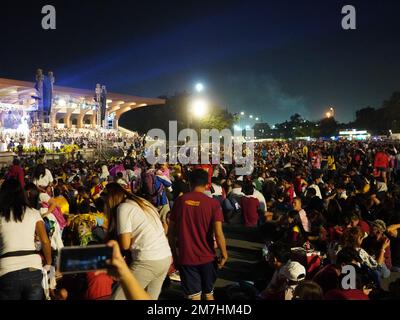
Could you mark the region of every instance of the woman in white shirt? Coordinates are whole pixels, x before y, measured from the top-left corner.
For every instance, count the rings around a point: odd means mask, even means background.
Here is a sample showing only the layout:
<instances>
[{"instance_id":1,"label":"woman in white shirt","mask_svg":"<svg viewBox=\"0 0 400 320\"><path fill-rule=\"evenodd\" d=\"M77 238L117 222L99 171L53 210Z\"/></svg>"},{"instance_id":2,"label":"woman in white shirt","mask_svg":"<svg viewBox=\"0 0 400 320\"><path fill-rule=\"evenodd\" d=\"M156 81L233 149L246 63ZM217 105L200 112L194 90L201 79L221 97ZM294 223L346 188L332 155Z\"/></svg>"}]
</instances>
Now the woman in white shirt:
<instances>
[{"instance_id":1,"label":"woman in white shirt","mask_svg":"<svg viewBox=\"0 0 400 320\"><path fill-rule=\"evenodd\" d=\"M110 222L110 226L109 230L111 234L117 235L122 250L130 250L130 254L132 261L130 268L139 282L146 290L153 300L157 300L161 291L162 285L164 281L172 262L172 255L160 218L156 209L147 201L129 192L116 183L109 183L106 188L106 206L109 216ZM125 294L120 286L116 291L113 297L114 300L126 300Z\"/></svg>"},{"instance_id":2,"label":"woman in white shirt","mask_svg":"<svg viewBox=\"0 0 400 320\"><path fill-rule=\"evenodd\" d=\"M24 191L17 180L10 179L5 181L1 187L0 192L0 300L39 300L43 299L42 277L42 261L40 255L36 251L35 240L35 236L39 237L46 264L45 269L49 271L52 260L51 253L50 242L47 235L44 223L38 211L30 207Z\"/></svg>"}]
</instances>

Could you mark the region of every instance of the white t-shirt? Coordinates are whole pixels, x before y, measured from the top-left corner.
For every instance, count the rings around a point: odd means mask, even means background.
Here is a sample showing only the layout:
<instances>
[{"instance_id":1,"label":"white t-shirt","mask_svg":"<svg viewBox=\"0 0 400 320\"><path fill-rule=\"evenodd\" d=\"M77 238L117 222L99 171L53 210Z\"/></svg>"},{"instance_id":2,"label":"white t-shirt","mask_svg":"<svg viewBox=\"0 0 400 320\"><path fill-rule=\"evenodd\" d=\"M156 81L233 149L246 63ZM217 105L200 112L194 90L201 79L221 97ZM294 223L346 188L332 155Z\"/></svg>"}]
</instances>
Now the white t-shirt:
<instances>
[{"instance_id":1,"label":"white t-shirt","mask_svg":"<svg viewBox=\"0 0 400 320\"><path fill-rule=\"evenodd\" d=\"M45 171L45 175L40 177L38 180L34 179L33 182L36 186L41 187L46 187L51 183L54 181L53 177L50 171L46 167Z\"/></svg>"},{"instance_id":2,"label":"white t-shirt","mask_svg":"<svg viewBox=\"0 0 400 320\"><path fill-rule=\"evenodd\" d=\"M43 221L38 210L26 208L22 222L16 222L12 219L7 222L4 217L0 217L0 256L9 252L20 251L32 251L36 250L34 236L35 238L36 223L39 221ZM41 270L42 268L42 264L41 257L37 254L22 256L4 258L0 259L0 277L10 272L21 270L27 268L33 268Z\"/></svg>"},{"instance_id":3,"label":"white t-shirt","mask_svg":"<svg viewBox=\"0 0 400 320\"><path fill-rule=\"evenodd\" d=\"M127 200L118 207L117 214L117 230L119 235L127 233L130 233L133 240L130 250L132 255L133 260L139 260L143 261L148 260L152 261L164 259L172 255L161 221L156 211L152 213L150 208L145 213L137 203L131 200Z\"/></svg>"}]
</instances>

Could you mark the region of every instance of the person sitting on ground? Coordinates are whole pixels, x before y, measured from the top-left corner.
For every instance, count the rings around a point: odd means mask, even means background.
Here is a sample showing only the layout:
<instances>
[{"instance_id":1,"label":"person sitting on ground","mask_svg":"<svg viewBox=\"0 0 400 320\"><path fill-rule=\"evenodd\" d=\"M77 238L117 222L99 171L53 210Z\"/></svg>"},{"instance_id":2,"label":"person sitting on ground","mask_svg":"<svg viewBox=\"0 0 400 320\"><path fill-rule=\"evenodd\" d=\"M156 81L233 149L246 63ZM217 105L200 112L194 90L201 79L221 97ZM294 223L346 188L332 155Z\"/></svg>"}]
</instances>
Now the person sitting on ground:
<instances>
[{"instance_id":1,"label":"person sitting on ground","mask_svg":"<svg viewBox=\"0 0 400 320\"><path fill-rule=\"evenodd\" d=\"M288 223L286 231L285 241L290 244L291 247L301 247L304 243L307 237L306 233L302 225L302 223L298 212L294 210L292 210L288 212L287 217L287 223Z\"/></svg>"},{"instance_id":2,"label":"person sitting on ground","mask_svg":"<svg viewBox=\"0 0 400 320\"><path fill-rule=\"evenodd\" d=\"M352 263L350 267L354 268L356 277L355 282L355 287L344 288L343 285L352 285L351 280L350 283L347 279L343 278L349 275L346 272L342 273L339 279L339 288L334 289L327 292L324 294L325 300L370 300L369 296L373 288L373 284L367 270L363 268L359 267L359 265Z\"/></svg>"},{"instance_id":3,"label":"person sitting on ground","mask_svg":"<svg viewBox=\"0 0 400 320\"><path fill-rule=\"evenodd\" d=\"M306 280L298 284L295 289L293 295L293 299L291 300L322 300L324 299L323 292L322 288L316 283L312 281Z\"/></svg>"},{"instance_id":4,"label":"person sitting on ground","mask_svg":"<svg viewBox=\"0 0 400 320\"><path fill-rule=\"evenodd\" d=\"M376 258L379 257L381 249L384 243L388 239L385 235L386 229L386 225L384 221L380 220L376 220L371 223L371 229L370 233L367 238L363 242L362 247L372 256ZM391 255L390 245L385 249L384 258L384 262L387 268L390 270L392 269L392 264Z\"/></svg>"},{"instance_id":5,"label":"person sitting on ground","mask_svg":"<svg viewBox=\"0 0 400 320\"><path fill-rule=\"evenodd\" d=\"M285 270L290 263L291 254L290 247L286 243L282 242L276 242L269 246L267 258L268 262L275 270L271 280L265 289L260 293L259 298L267 300L284 300L284 293L283 289L286 281L284 275Z\"/></svg>"},{"instance_id":6,"label":"person sitting on ground","mask_svg":"<svg viewBox=\"0 0 400 320\"><path fill-rule=\"evenodd\" d=\"M346 265L354 264L358 264L362 262L357 251L353 248L349 247L345 247L339 251L337 255L335 264L329 264L325 266L315 274L312 280L321 286L323 292L325 293L331 290L339 288L340 284L340 280L341 272L342 268Z\"/></svg>"},{"instance_id":7,"label":"person sitting on ground","mask_svg":"<svg viewBox=\"0 0 400 320\"><path fill-rule=\"evenodd\" d=\"M241 213L242 211L244 225L247 227L255 227L258 225L260 209L260 203L258 199L254 197L254 187L251 181L245 181L242 187L242 193L245 195L240 198Z\"/></svg>"},{"instance_id":8,"label":"person sitting on ground","mask_svg":"<svg viewBox=\"0 0 400 320\"><path fill-rule=\"evenodd\" d=\"M355 227L359 226L363 232L367 235L370 233L370 227L368 224L368 223L361 219L360 215L356 209L355 211L353 211L346 217L345 218L345 222L348 228L349 227Z\"/></svg>"},{"instance_id":9,"label":"person sitting on ground","mask_svg":"<svg viewBox=\"0 0 400 320\"><path fill-rule=\"evenodd\" d=\"M55 187L54 190L54 199L53 197L54 202L60 209L62 213L62 214L67 216L69 213L69 204L67 200L63 195L60 188L59 187Z\"/></svg>"},{"instance_id":10,"label":"person sitting on ground","mask_svg":"<svg viewBox=\"0 0 400 320\"><path fill-rule=\"evenodd\" d=\"M385 252L390 244L390 240L386 238L381 245L379 252L375 260L375 258L367 253L362 247L363 240L365 239L365 235L362 230L358 227L352 227L345 230L342 236L341 243L343 247L351 247L357 250L362 261L362 264L376 272L377 276L380 278L388 278L390 275L390 270L388 270L385 264Z\"/></svg>"}]
</instances>

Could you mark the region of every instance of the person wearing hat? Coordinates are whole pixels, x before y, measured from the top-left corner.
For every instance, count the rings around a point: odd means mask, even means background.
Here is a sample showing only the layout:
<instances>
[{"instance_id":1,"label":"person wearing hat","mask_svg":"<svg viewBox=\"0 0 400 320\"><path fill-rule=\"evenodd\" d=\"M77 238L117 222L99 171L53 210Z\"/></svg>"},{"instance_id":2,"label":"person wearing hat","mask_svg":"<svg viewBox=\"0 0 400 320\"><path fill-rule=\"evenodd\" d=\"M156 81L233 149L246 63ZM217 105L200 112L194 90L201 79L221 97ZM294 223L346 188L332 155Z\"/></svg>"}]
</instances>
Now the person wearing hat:
<instances>
[{"instance_id":1,"label":"person wearing hat","mask_svg":"<svg viewBox=\"0 0 400 320\"><path fill-rule=\"evenodd\" d=\"M294 292L296 288L299 283L305 280L306 276L306 270L304 266L298 262L294 261L289 261L284 267L282 271L282 274L286 281L284 290L285 292L285 300L292 300L294 295Z\"/></svg>"},{"instance_id":2,"label":"person wearing hat","mask_svg":"<svg viewBox=\"0 0 400 320\"><path fill-rule=\"evenodd\" d=\"M389 270L392 268L391 252L390 248L390 244L385 248L383 248L384 243L389 240L385 233L387 229L385 222L381 220L376 220L370 223L370 232L367 238L363 242L362 247L371 255L375 257L379 264L383 260L384 263ZM383 259L381 256L383 253Z\"/></svg>"}]
</instances>

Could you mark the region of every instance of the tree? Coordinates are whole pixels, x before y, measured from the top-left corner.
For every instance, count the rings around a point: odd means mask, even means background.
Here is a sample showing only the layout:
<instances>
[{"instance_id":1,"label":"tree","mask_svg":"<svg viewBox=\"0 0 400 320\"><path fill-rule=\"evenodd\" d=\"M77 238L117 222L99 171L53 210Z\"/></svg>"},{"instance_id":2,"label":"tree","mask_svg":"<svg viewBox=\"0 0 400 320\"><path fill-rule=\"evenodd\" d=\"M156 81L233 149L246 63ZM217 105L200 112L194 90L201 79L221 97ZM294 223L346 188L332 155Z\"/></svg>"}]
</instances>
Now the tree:
<instances>
[{"instance_id":1,"label":"tree","mask_svg":"<svg viewBox=\"0 0 400 320\"><path fill-rule=\"evenodd\" d=\"M326 137L326 138L337 135L339 126L338 127L338 122L332 117L328 117L330 118L325 118L319 121L319 137Z\"/></svg>"},{"instance_id":2,"label":"tree","mask_svg":"<svg viewBox=\"0 0 400 320\"><path fill-rule=\"evenodd\" d=\"M232 129L234 123L238 121L237 115L232 114L227 111L222 109L218 107L213 107L210 112L201 119L196 127L200 129L215 129L219 130L226 129Z\"/></svg>"}]
</instances>

